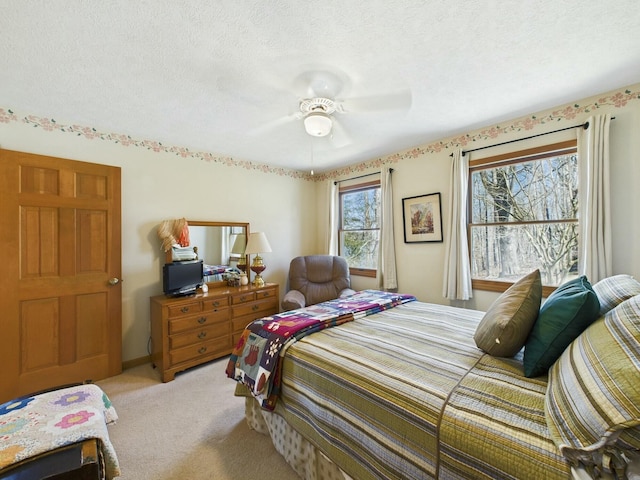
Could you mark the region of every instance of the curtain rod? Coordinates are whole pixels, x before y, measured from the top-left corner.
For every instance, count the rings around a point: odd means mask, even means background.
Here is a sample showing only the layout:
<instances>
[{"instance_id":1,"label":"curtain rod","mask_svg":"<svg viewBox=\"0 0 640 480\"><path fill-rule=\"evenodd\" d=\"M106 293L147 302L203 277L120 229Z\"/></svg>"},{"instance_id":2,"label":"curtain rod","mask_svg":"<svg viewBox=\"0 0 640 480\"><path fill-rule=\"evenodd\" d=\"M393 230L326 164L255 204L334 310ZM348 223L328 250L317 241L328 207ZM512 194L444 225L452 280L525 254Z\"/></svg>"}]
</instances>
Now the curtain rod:
<instances>
[{"instance_id":1,"label":"curtain rod","mask_svg":"<svg viewBox=\"0 0 640 480\"><path fill-rule=\"evenodd\" d=\"M542 136L555 133L572 129L582 127L586 130L589 126L589 122L585 122L585 123L559 129L526 137L512 140L500 143L477 148L468 150L463 150L462 153L463 156L468 153L485 149L517 142L526 140ZM611 121L615 119L615 117L611 117ZM453 156L452 152L449 156Z\"/></svg>"},{"instance_id":2,"label":"curtain rod","mask_svg":"<svg viewBox=\"0 0 640 480\"><path fill-rule=\"evenodd\" d=\"M372 173L366 174L358 176L345 179L339 180L334 181L334 185L336 185L339 183L343 182L357 179L379 174L381 172L374 172ZM389 172L391 173L395 170L393 168L389 168Z\"/></svg>"}]
</instances>

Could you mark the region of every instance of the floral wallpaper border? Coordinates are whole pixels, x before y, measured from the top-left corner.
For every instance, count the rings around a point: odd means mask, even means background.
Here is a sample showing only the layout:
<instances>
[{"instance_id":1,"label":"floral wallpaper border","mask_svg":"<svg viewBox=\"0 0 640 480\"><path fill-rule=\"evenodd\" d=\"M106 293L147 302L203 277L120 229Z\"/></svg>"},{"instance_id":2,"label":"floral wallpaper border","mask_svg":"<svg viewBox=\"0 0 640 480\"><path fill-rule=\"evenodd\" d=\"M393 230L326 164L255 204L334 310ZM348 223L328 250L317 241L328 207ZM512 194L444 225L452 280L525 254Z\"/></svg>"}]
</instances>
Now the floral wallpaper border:
<instances>
[{"instance_id":1,"label":"floral wallpaper border","mask_svg":"<svg viewBox=\"0 0 640 480\"><path fill-rule=\"evenodd\" d=\"M627 89L602 96L595 101L583 104L577 103L552 110L539 116L535 114L515 120L504 126L496 125L468 134L448 138L398 153L317 175L316 180L331 179L336 179L366 172L373 168L380 168L385 165L397 163L402 160L410 158L415 158L428 153L437 153L447 149L465 147L476 142L494 139L512 132L530 131L538 126L560 121L576 119L608 105L617 108L625 107L629 102L640 99L640 86L636 86L633 90Z\"/></svg>"},{"instance_id":2,"label":"floral wallpaper border","mask_svg":"<svg viewBox=\"0 0 640 480\"><path fill-rule=\"evenodd\" d=\"M626 89L599 97L594 101L583 104L577 103L552 110L540 116L532 115L516 120L505 126L498 125L486 128L473 133L452 137L383 157L313 176L306 172L278 167L216 155L208 152L191 151L186 147L168 146L156 141L134 139L128 135L101 132L91 127L61 124L52 119L30 115L21 118L10 109L0 108L0 123L22 122L47 131L56 131L74 134L90 140L98 139L115 143L127 147L131 146L164 153L171 153L184 158L192 158L219 164L299 179L318 181L329 179L336 179L363 172L389 164L395 164L405 159L415 158L428 153L437 153L447 149L465 147L472 143L497 138L508 133L532 130L538 126L560 121L575 119L605 106L617 108L625 107L629 102L640 99L640 86L634 90Z\"/></svg>"}]
</instances>

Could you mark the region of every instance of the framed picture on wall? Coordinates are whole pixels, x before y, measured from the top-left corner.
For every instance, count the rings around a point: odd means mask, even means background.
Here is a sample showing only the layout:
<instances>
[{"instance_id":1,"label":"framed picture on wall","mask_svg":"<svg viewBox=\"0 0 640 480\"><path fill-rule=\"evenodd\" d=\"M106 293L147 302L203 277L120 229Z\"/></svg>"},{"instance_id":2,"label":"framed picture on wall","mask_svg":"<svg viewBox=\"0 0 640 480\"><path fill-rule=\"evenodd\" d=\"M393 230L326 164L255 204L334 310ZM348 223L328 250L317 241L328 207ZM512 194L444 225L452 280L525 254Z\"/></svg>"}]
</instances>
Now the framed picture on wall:
<instances>
[{"instance_id":1,"label":"framed picture on wall","mask_svg":"<svg viewBox=\"0 0 640 480\"><path fill-rule=\"evenodd\" d=\"M404 198L402 199L403 207L404 239L405 243L443 242L440 192L430 194Z\"/></svg>"}]
</instances>

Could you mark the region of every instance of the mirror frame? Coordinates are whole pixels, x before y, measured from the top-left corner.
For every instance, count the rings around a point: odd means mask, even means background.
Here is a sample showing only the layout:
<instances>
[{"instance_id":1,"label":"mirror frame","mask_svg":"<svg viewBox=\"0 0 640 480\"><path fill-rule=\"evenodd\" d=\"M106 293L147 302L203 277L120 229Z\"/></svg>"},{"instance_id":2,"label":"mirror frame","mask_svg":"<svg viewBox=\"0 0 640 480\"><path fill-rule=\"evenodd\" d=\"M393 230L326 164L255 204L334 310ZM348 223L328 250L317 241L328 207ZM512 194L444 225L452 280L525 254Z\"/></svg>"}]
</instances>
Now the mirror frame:
<instances>
[{"instance_id":1,"label":"mirror frame","mask_svg":"<svg viewBox=\"0 0 640 480\"><path fill-rule=\"evenodd\" d=\"M249 222L235 222L227 221L229 222L219 221L204 221L190 220L186 219L188 226L198 226L225 227L244 227L245 229L247 239L250 233ZM207 285L213 286L217 286L225 284L224 280L216 282L207 282ZM248 256L245 256L247 265L249 265L249 260Z\"/></svg>"}]
</instances>

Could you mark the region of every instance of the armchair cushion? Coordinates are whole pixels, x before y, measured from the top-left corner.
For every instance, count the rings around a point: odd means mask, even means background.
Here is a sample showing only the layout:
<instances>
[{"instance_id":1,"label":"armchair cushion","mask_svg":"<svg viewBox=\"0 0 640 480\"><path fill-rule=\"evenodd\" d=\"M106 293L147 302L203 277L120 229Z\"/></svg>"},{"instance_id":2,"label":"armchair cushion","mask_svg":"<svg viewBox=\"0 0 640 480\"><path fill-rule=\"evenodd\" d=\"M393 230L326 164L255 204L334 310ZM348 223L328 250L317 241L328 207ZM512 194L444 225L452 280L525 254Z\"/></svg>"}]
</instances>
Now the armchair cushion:
<instances>
[{"instance_id":1,"label":"armchair cushion","mask_svg":"<svg viewBox=\"0 0 640 480\"><path fill-rule=\"evenodd\" d=\"M356 291L350 288L346 288L340 292L339 297L341 298L353 295L357 292Z\"/></svg>"},{"instance_id":2,"label":"armchair cushion","mask_svg":"<svg viewBox=\"0 0 640 480\"><path fill-rule=\"evenodd\" d=\"M351 290L349 268L345 259L339 256L325 255L298 256L291 261L289 273L289 290L283 299L282 306L284 310L296 309L334 299L338 297L355 293Z\"/></svg>"},{"instance_id":3,"label":"armchair cushion","mask_svg":"<svg viewBox=\"0 0 640 480\"><path fill-rule=\"evenodd\" d=\"M298 309L306 306L305 296L300 291L296 290L289 290L285 295L282 302L282 306L285 311Z\"/></svg>"}]
</instances>

